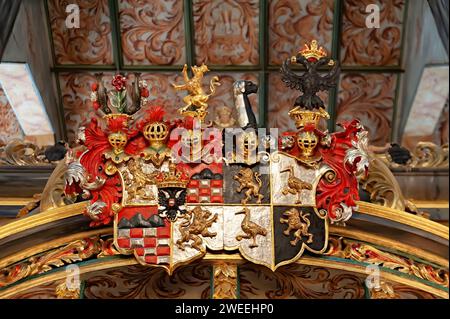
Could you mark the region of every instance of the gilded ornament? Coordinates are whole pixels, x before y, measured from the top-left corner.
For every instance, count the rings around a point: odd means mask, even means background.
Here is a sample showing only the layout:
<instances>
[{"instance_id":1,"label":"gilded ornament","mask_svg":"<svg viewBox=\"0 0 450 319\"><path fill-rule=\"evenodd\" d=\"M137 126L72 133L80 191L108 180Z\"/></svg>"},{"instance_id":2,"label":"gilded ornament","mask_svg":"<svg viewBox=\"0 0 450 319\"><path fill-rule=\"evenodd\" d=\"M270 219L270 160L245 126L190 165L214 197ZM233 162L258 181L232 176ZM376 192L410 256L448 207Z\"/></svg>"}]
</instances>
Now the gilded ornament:
<instances>
[{"instance_id":1,"label":"gilded ornament","mask_svg":"<svg viewBox=\"0 0 450 319\"><path fill-rule=\"evenodd\" d=\"M258 247L256 241L258 235L263 236L267 236L267 229L266 229L255 223L250 220L250 210L245 206L242 211L235 213L236 215L241 214L245 214L245 216L241 223L241 228L244 234L241 233L236 236L236 240L240 241L243 239L250 239L253 241L249 245L250 248L254 248Z\"/></svg>"},{"instance_id":2,"label":"gilded ornament","mask_svg":"<svg viewBox=\"0 0 450 319\"><path fill-rule=\"evenodd\" d=\"M282 190L282 194L286 196L287 194L297 195L298 197L296 204L300 204L302 203L301 198L301 194L303 190L311 190L314 188L313 187L310 183L303 181L299 178L295 177L294 173L293 166L289 166L289 167L280 171L280 173L287 172L289 172L287 183L287 184Z\"/></svg>"},{"instance_id":3,"label":"gilded ornament","mask_svg":"<svg viewBox=\"0 0 450 319\"><path fill-rule=\"evenodd\" d=\"M218 218L217 214L212 215L210 211L198 206L187 212L185 215L181 217L184 221L179 225L179 230L181 237L176 242L177 247L182 250L185 250L185 245L191 241L193 242L189 245L193 248L201 252L205 252L205 248L202 246L203 242L202 237L214 237L218 234L207 230L216 222Z\"/></svg>"},{"instance_id":4,"label":"gilded ornament","mask_svg":"<svg viewBox=\"0 0 450 319\"><path fill-rule=\"evenodd\" d=\"M262 182L260 178L260 174L257 172L253 172L251 168L246 167L239 170L237 174L233 178L239 182L240 184L236 191L237 193L241 193L243 189L247 189L244 194L245 194L245 198L242 199L241 202L243 205L247 204L249 200L251 200L252 196L256 198L256 203L260 204L265 196L259 192L262 186Z\"/></svg>"},{"instance_id":5,"label":"gilded ornament","mask_svg":"<svg viewBox=\"0 0 450 319\"><path fill-rule=\"evenodd\" d=\"M66 280L65 280L56 286L55 291L58 300L59 299L79 299L80 297L80 287L68 287Z\"/></svg>"},{"instance_id":6,"label":"gilded ornament","mask_svg":"<svg viewBox=\"0 0 450 319\"><path fill-rule=\"evenodd\" d=\"M379 285L370 289L370 293L371 299L398 299L400 296L396 293L395 292L393 287L391 284L384 281L381 281Z\"/></svg>"},{"instance_id":7,"label":"gilded ornament","mask_svg":"<svg viewBox=\"0 0 450 319\"><path fill-rule=\"evenodd\" d=\"M105 242L97 236L87 238L70 243L63 247L50 251L38 256L31 257L26 260L8 267L0 270L0 288L3 287L8 286L20 280L34 275L43 273L59 267L79 261L85 260L93 256L100 255L106 247Z\"/></svg>"},{"instance_id":8,"label":"gilded ornament","mask_svg":"<svg viewBox=\"0 0 450 319\"><path fill-rule=\"evenodd\" d=\"M208 106L207 102L211 95L215 94L215 88L220 85L218 77L214 76L210 81L210 93L206 94L202 87L202 81L205 73L209 71L208 67L204 63L200 66L192 66L191 68L193 75L190 79L187 72L187 66L185 63L182 72L185 84L179 85L172 83L173 87L177 90L186 90L190 94L182 98L186 105L179 110L179 113L184 116L191 116L200 120L203 121L208 113L207 110Z\"/></svg>"},{"instance_id":9,"label":"gilded ornament","mask_svg":"<svg viewBox=\"0 0 450 319\"><path fill-rule=\"evenodd\" d=\"M305 213L301 210L295 208L291 208L283 213L283 217L284 216L288 218L280 217L280 224L287 224L288 228L283 232L284 235L289 236L291 235L291 231L294 231L293 234L295 238L289 243L293 246L296 246L297 242L302 241L302 236L308 237L306 243L313 243L313 234L309 233L310 221L308 217L310 213Z\"/></svg>"},{"instance_id":10,"label":"gilded ornament","mask_svg":"<svg viewBox=\"0 0 450 319\"><path fill-rule=\"evenodd\" d=\"M213 265L213 299L236 299L237 297L238 279L237 272L237 265L233 263L229 263L221 262Z\"/></svg>"},{"instance_id":11,"label":"gilded ornament","mask_svg":"<svg viewBox=\"0 0 450 319\"><path fill-rule=\"evenodd\" d=\"M440 268L413 260L406 257L395 255L391 253L383 251L368 244L360 242L345 239L341 238L331 238L329 246L325 255L338 257L376 265L391 269L429 281L444 287L448 287L449 283L449 275L448 270Z\"/></svg>"}]
</instances>

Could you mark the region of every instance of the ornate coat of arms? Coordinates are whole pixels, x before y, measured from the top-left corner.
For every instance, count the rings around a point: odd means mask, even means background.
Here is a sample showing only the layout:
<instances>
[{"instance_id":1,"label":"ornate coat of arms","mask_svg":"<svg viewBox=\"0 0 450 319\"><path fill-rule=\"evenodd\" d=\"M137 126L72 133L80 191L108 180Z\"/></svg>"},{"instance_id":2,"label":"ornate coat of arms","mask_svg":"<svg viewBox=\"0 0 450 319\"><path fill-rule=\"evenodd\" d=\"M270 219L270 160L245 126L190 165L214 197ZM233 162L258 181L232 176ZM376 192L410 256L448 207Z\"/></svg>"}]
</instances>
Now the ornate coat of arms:
<instances>
[{"instance_id":1,"label":"ornate coat of arms","mask_svg":"<svg viewBox=\"0 0 450 319\"><path fill-rule=\"evenodd\" d=\"M304 252L322 254L328 246L328 223L344 224L350 218L358 200L358 181L368 170L367 133L357 120L340 124L343 129L333 134L321 129L321 121L329 118L322 101L315 93L334 88L339 71L337 63L329 58L324 50L314 41L282 64L281 77L287 87L301 91L289 114L296 126L296 131L277 134L276 130L259 129L247 95L257 93L257 86L249 81L236 81L233 87L234 100L238 118L239 128L214 128L205 120L208 113L208 100L219 84L217 76L212 78L208 95L202 88L203 74L209 71L205 65L191 67L193 75L189 78L187 65L183 70L185 84L173 84L174 89L189 91L180 110L181 119L169 121L165 119L164 108L146 103L149 92L147 84L136 76L130 104L127 95L126 77L117 74L112 81L113 91L107 92L102 83L93 83L91 99L100 119L94 118L79 134L81 150L67 155L66 194L78 199L89 201L84 213L92 219L91 226L110 225L114 228L114 244L121 254L134 256L141 264L165 267L170 274L178 266L203 257L208 252L239 251L243 258L273 269L298 260ZM291 64L301 64L305 68L300 75L292 71ZM319 72L318 67L331 70Z\"/></svg>"}]
</instances>

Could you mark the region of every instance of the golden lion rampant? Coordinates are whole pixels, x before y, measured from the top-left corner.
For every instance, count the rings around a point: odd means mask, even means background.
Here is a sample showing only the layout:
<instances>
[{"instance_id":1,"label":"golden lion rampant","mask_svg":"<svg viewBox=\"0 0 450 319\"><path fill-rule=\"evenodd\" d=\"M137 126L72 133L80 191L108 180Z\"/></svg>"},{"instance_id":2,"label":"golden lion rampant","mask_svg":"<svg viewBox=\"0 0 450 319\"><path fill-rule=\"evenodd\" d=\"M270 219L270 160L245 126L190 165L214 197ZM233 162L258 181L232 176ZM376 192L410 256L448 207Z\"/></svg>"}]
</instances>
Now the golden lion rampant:
<instances>
[{"instance_id":1,"label":"golden lion rampant","mask_svg":"<svg viewBox=\"0 0 450 319\"><path fill-rule=\"evenodd\" d=\"M307 217L311 214L302 212L304 211L300 211L295 208L291 208L283 213L283 216L287 217L287 219L282 217L280 219L280 224L288 224L288 228L283 232L284 235L289 236L291 231L294 230L294 235L295 239L290 242L292 246L296 245L298 241L301 241L303 235L308 237L307 243L312 243L313 239L313 234L309 233L310 220Z\"/></svg>"},{"instance_id":2,"label":"golden lion rampant","mask_svg":"<svg viewBox=\"0 0 450 319\"><path fill-rule=\"evenodd\" d=\"M212 213L208 210L202 209L199 205L193 209L185 214L185 215L181 218L185 220L179 225L179 231L181 235L180 239L177 240L176 244L181 250L185 250L184 243L187 243L192 240L191 247L204 253L205 249L202 245L203 242L202 237L213 237L218 234L215 232L211 232L207 229L212 226L213 223L217 221L219 215L215 214L211 217Z\"/></svg>"},{"instance_id":3,"label":"golden lion rampant","mask_svg":"<svg viewBox=\"0 0 450 319\"><path fill-rule=\"evenodd\" d=\"M260 204L264 196L260 193L260 189L262 186L262 182L260 178L260 174L258 172L254 172L249 168L244 168L239 170L237 174L233 178L238 181L241 185L235 190L240 194L243 189L247 188L247 191L245 193L245 198L240 201L244 206L251 199L252 195L257 199L256 203ZM254 176L255 182L253 179Z\"/></svg>"}]
</instances>

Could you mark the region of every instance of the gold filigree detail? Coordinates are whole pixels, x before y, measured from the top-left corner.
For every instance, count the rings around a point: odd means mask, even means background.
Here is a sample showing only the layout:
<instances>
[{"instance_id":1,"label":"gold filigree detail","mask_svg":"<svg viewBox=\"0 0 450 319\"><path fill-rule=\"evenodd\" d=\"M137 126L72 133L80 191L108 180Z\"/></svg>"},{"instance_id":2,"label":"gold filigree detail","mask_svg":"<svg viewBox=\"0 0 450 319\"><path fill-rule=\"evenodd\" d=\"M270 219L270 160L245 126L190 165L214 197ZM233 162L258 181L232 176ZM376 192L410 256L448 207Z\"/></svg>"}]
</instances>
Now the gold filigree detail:
<instances>
[{"instance_id":1,"label":"gold filigree detail","mask_svg":"<svg viewBox=\"0 0 450 319\"><path fill-rule=\"evenodd\" d=\"M250 200L252 196L256 198L256 203L259 205L264 197L260 192L262 186L262 182L260 178L260 174L257 172L253 172L251 168L241 168L238 172L233 178L239 182L240 184L236 190L237 194L242 192L242 190L247 189L245 193L245 198L242 199L241 202L244 206Z\"/></svg>"},{"instance_id":2,"label":"gold filigree detail","mask_svg":"<svg viewBox=\"0 0 450 319\"><path fill-rule=\"evenodd\" d=\"M311 223L308 217L311 214L305 213L301 210L295 208L291 208L283 213L283 216L287 217L287 219L282 217L280 219L280 224L287 224L288 228L282 232L284 235L289 236L291 235L291 231L294 231L294 240L290 241L291 246L295 246L300 241L302 241L302 236L308 237L306 243L313 243L313 234L309 232L309 228Z\"/></svg>"},{"instance_id":3,"label":"gold filigree detail","mask_svg":"<svg viewBox=\"0 0 450 319\"><path fill-rule=\"evenodd\" d=\"M27 260L10 266L0 270L0 288L3 287L8 286L18 281L33 275L44 273L59 267L76 262L88 259L95 256L100 257L107 256L115 254L111 247L112 241L100 239L98 235L91 237L75 241L57 249L49 251L41 255L28 258Z\"/></svg>"},{"instance_id":4,"label":"gold filigree detail","mask_svg":"<svg viewBox=\"0 0 450 319\"><path fill-rule=\"evenodd\" d=\"M193 77L189 78L187 71L187 66L185 63L182 72L185 84L178 85L173 83L172 84L175 90L186 90L189 94L182 99L186 105L179 110L179 113L184 116L191 116L197 118L201 121L203 121L208 113L207 110L209 97L215 93L215 88L220 85L218 77L214 76L210 81L210 93L206 94L202 87L203 74L209 71L208 67L204 63L200 66L192 66L191 69L193 73Z\"/></svg>"},{"instance_id":5,"label":"gold filigree detail","mask_svg":"<svg viewBox=\"0 0 450 319\"><path fill-rule=\"evenodd\" d=\"M371 299L397 299L401 297L397 294L396 294L394 289L392 285L391 284L384 281L381 281L378 287L374 287L370 289L370 293Z\"/></svg>"},{"instance_id":6,"label":"gold filigree detail","mask_svg":"<svg viewBox=\"0 0 450 319\"><path fill-rule=\"evenodd\" d=\"M79 299L80 297L80 286L73 288L68 287L66 280L65 280L56 286L55 291L58 300L59 299Z\"/></svg>"},{"instance_id":7,"label":"gold filigree detail","mask_svg":"<svg viewBox=\"0 0 450 319\"><path fill-rule=\"evenodd\" d=\"M61 207L75 202L76 198L67 196L64 194L65 184L66 186L64 177L67 170L67 165L64 161L60 161L55 168L52 173L47 182L41 195L40 206L40 211L42 212L52 208ZM76 150L73 148L72 152Z\"/></svg>"},{"instance_id":8,"label":"gold filigree detail","mask_svg":"<svg viewBox=\"0 0 450 319\"><path fill-rule=\"evenodd\" d=\"M237 299L237 265L233 263L218 263L213 266L213 282L214 288L213 299Z\"/></svg>"},{"instance_id":9,"label":"gold filigree detail","mask_svg":"<svg viewBox=\"0 0 450 319\"><path fill-rule=\"evenodd\" d=\"M296 204L300 204L302 203L301 198L301 194L303 190L312 190L313 186L310 183L303 181L295 176L294 173L293 166L289 166L289 167L280 171L280 173L287 172L289 172L287 183L287 185L281 190L282 194L286 196L287 194L297 195L298 197Z\"/></svg>"},{"instance_id":10,"label":"gold filigree detail","mask_svg":"<svg viewBox=\"0 0 450 319\"><path fill-rule=\"evenodd\" d=\"M136 299L187 298L199 298L206 299L210 298L211 264L203 262L181 267L169 277L163 268L137 265L98 271L91 274L83 274L85 288L83 292L84 297L88 299Z\"/></svg>"},{"instance_id":11,"label":"gold filigree detail","mask_svg":"<svg viewBox=\"0 0 450 319\"><path fill-rule=\"evenodd\" d=\"M244 234L241 233L236 236L236 240L240 241L243 239L250 239L253 241L249 244L249 248L253 248L258 247L257 243L256 242L256 238L258 235L262 236L266 236L267 234L267 229L251 221L250 220L250 210L246 207L244 207L242 211L235 213L236 215L239 214L245 214L245 216L241 223L241 228L244 233Z\"/></svg>"},{"instance_id":12,"label":"gold filigree detail","mask_svg":"<svg viewBox=\"0 0 450 319\"><path fill-rule=\"evenodd\" d=\"M330 238L328 250L323 254L325 255L338 257L376 265L382 267L391 269L426 280L445 287L449 287L449 275L447 270L430 265L417 262L409 258L395 255L394 254L382 251L370 245L363 243L344 239L342 238Z\"/></svg>"},{"instance_id":13,"label":"gold filigree detail","mask_svg":"<svg viewBox=\"0 0 450 319\"><path fill-rule=\"evenodd\" d=\"M179 226L180 238L176 242L177 247L182 250L185 250L184 243L189 243L192 239L191 247L201 252L205 252L205 248L203 246L203 241L202 237L214 237L218 234L215 232L211 232L207 229L212 226L213 223L217 221L218 217L217 213L211 217L212 213L208 210L204 209L198 206L193 209L180 218L184 220Z\"/></svg>"}]
</instances>

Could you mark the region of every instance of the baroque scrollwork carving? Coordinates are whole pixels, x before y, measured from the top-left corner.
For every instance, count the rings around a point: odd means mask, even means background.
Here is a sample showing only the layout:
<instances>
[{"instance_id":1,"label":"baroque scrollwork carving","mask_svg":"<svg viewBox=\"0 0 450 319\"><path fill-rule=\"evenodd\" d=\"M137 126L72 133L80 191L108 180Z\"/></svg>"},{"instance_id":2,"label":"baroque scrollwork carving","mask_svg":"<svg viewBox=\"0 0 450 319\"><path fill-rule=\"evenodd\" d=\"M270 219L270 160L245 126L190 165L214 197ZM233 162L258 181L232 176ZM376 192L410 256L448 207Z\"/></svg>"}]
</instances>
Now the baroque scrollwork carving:
<instances>
[{"instance_id":1,"label":"baroque scrollwork carving","mask_svg":"<svg viewBox=\"0 0 450 319\"><path fill-rule=\"evenodd\" d=\"M391 269L420 278L445 287L449 287L449 274L447 270L423 263L417 262L409 258L382 251L370 245L360 242L332 237L334 238L330 238L328 250L325 255L338 257L376 265L382 267Z\"/></svg>"},{"instance_id":2,"label":"baroque scrollwork carving","mask_svg":"<svg viewBox=\"0 0 450 319\"><path fill-rule=\"evenodd\" d=\"M116 254L117 253L112 246L112 239L103 240L97 236L93 236L88 238L77 240L62 247L45 253L41 255L28 258L27 260L0 270L0 287L5 287L30 276L43 273L62 266L95 257L102 257Z\"/></svg>"},{"instance_id":3,"label":"baroque scrollwork carving","mask_svg":"<svg viewBox=\"0 0 450 319\"><path fill-rule=\"evenodd\" d=\"M404 165L400 164L394 162L388 151L377 156L386 163L389 167L394 168L404 167L409 169L416 168L449 168L449 145L445 144L441 146L435 144L431 142L419 142L410 154L411 158Z\"/></svg>"},{"instance_id":4,"label":"baroque scrollwork carving","mask_svg":"<svg viewBox=\"0 0 450 319\"><path fill-rule=\"evenodd\" d=\"M30 142L26 142L21 140L16 139L9 142L7 145L0 147L0 166L3 165L24 166L29 165L52 165L46 158L44 153L45 151L45 147L40 147Z\"/></svg>"},{"instance_id":5,"label":"baroque scrollwork carving","mask_svg":"<svg viewBox=\"0 0 450 319\"><path fill-rule=\"evenodd\" d=\"M240 297L245 299L252 298L287 299L285 298L316 299L343 298L348 299L361 299L365 297L364 284L364 278L351 273L323 268L297 264L292 264L278 268L276 272L272 272L264 267L246 264L239 268L240 272Z\"/></svg>"},{"instance_id":6,"label":"baroque scrollwork carving","mask_svg":"<svg viewBox=\"0 0 450 319\"><path fill-rule=\"evenodd\" d=\"M55 293L57 297L57 299L79 299L80 297L80 287L72 288L68 287L66 280L63 280L62 282L57 285L55 289Z\"/></svg>"},{"instance_id":7,"label":"baroque scrollwork carving","mask_svg":"<svg viewBox=\"0 0 450 319\"><path fill-rule=\"evenodd\" d=\"M179 268L172 276L168 276L164 270L159 268L136 266L131 266L124 268L118 268L105 271L101 271L85 275L85 282L84 297L88 299L120 299L177 298L199 298L206 299L210 297L211 264L202 263Z\"/></svg>"},{"instance_id":8,"label":"baroque scrollwork carving","mask_svg":"<svg viewBox=\"0 0 450 319\"><path fill-rule=\"evenodd\" d=\"M423 217L427 217L426 213L421 212L413 203L405 198L398 182L388 166L385 160L381 159L377 155L370 154L370 164L367 177L361 181L362 188L370 193L370 200L374 203L390 208L409 212Z\"/></svg>"}]
</instances>

